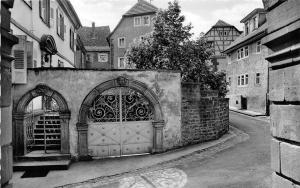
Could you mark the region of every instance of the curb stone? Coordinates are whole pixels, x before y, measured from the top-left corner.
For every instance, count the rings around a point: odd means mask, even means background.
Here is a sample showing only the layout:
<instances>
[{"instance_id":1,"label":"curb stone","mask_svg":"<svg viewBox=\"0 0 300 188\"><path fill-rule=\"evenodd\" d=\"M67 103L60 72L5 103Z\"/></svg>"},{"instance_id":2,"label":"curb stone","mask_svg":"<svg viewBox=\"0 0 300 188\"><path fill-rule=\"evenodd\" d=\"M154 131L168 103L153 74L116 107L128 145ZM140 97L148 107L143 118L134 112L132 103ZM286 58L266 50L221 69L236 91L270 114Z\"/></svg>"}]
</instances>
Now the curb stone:
<instances>
[{"instance_id":1,"label":"curb stone","mask_svg":"<svg viewBox=\"0 0 300 188\"><path fill-rule=\"evenodd\" d=\"M166 168L176 166L182 164L187 161L192 162L190 161L199 160L203 161L209 158L213 155L219 152L227 149L237 144L245 141L249 139L249 135L238 129L232 126L230 126L229 134L232 134L225 139L221 138L208 146L191 152L187 154L180 156L174 159L168 160L149 166L147 166L133 170L112 175L98 177L81 182L74 183L58 186L55 188L91 188L95 186L107 185L112 183L117 182L123 178L133 176L137 176L142 173L150 171L155 171ZM180 152L183 148L161 154L156 155L162 155L171 153L176 152ZM196 145L190 147L193 147L203 145L203 143Z\"/></svg>"}]
</instances>

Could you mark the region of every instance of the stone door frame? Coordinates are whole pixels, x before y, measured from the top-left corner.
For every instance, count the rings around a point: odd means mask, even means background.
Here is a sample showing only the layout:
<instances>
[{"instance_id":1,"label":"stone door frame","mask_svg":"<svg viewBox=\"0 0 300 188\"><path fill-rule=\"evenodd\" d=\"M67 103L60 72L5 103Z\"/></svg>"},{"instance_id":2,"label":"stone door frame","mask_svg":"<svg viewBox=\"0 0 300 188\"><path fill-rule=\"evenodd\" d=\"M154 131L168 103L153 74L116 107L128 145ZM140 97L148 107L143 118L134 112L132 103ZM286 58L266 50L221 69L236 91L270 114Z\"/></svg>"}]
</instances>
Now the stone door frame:
<instances>
[{"instance_id":1,"label":"stone door frame","mask_svg":"<svg viewBox=\"0 0 300 188\"><path fill-rule=\"evenodd\" d=\"M64 97L58 92L54 90L48 86L43 84L39 84L33 89L27 92L20 98L16 104L15 108L13 110L13 116L14 138L15 136L14 145L14 152L15 156L21 156L25 155L27 150L26 147L26 131L25 126L26 112L26 108L30 101L36 97L41 96L47 96L53 98L57 103L59 107L59 114L61 122L61 154L70 154L69 131L69 122L71 114L66 101Z\"/></svg>"},{"instance_id":2,"label":"stone door frame","mask_svg":"<svg viewBox=\"0 0 300 188\"><path fill-rule=\"evenodd\" d=\"M165 120L164 122L162 110L157 96L152 90L148 88L146 84L138 81L129 79L123 76L121 76L115 79L110 80L100 84L90 91L83 101L80 108L78 118L78 122L76 125L78 133L78 153L79 159L84 160L92 159L91 158L88 153L88 125L87 120L89 109L92 105L93 102L96 97L105 91L112 88L119 87L127 87L137 91L143 94L150 102L153 106L154 110L154 119L152 123L153 127L153 146L152 153L157 153L163 151L163 129L165 125Z\"/></svg>"}]
</instances>

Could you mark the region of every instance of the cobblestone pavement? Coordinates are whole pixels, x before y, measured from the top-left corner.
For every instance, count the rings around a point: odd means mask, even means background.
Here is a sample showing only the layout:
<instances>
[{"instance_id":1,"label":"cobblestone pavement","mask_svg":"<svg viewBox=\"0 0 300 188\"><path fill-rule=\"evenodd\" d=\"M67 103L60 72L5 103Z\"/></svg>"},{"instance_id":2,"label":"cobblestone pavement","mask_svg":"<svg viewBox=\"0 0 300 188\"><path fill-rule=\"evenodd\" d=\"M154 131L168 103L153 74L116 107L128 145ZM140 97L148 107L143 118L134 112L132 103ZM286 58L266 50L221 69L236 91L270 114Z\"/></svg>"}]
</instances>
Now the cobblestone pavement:
<instances>
[{"instance_id":1,"label":"cobblestone pavement","mask_svg":"<svg viewBox=\"0 0 300 188\"><path fill-rule=\"evenodd\" d=\"M232 125L243 131L236 130L237 137L225 143L201 152L195 152L189 155L170 161L158 164L144 169L140 169L133 172L107 177L102 177L75 184L66 185L62 187L99 188L179 188L185 187L188 188L242 188L269 188L271 181L270 158L270 140L269 125L265 122L239 114L232 112L230 115L230 120Z\"/></svg>"}]
</instances>

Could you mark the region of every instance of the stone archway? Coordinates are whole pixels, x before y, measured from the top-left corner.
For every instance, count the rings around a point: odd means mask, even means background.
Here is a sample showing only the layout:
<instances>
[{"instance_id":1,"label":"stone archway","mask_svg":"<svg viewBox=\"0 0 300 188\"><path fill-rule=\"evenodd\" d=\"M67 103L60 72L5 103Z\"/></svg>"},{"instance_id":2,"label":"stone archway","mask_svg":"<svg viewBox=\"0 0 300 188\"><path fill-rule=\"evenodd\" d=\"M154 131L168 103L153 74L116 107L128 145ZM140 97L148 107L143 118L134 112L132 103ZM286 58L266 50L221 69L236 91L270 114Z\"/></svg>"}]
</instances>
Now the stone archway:
<instances>
[{"instance_id":1,"label":"stone archway","mask_svg":"<svg viewBox=\"0 0 300 188\"><path fill-rule=\"evenodd\" d=\"M122 76L118 77L118 78L104 82L93 89L86 97L82 103L79 112L77 127L78 133L78 150L79 158L84 160L85 159L90 159L88 152L88 126L87 119L90 107L91 107L93 102L95 98L105 91L112 88L121 87L127 87L131 89L135 90L141 93L149 100L153 107L154 111L154 117L152 122L153 128L153 144L152 153L163 152L163 128L165 125L163 118L163 114L157 97L154 92L147 87L144 83L134 80L130 80Z\"/></svg>"},{"instance_id":2,"label":"stone archway","mask_svg":"<svg viewBox=\"0 0 300 188\"><path fill-rule=\"evenodd\" d=\"M61 153L65 154L69 154L69 126L70 112L66 101L62 95L56 91L46 85L40 84L33 89L24 94L19 100L16 104L13 110L13 122L15 138L14 143L14 151L16 156L21 156L26 154L26 131L25 127L27 115L26 112L26 108L30 101L36 97L41 96L45 96L50 97L56 101L59 107L59 112L58 110L60 120L61 130Z\"/></svg>"}]
</instances>

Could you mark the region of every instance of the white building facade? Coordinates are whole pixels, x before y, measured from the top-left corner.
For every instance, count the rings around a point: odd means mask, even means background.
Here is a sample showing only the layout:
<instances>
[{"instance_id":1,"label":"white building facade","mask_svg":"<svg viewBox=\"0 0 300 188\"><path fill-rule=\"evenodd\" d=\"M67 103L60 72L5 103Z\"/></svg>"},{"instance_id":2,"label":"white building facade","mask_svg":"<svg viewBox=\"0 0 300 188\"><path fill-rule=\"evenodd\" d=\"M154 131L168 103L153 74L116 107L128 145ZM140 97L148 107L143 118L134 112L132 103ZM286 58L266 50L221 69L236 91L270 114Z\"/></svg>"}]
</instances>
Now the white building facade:
<instances>
[{"instance_id":1,"label":"white building facade","mask_svg":"<svg viewBox=\"0 0 300 188\"><path fill-rule=\"evenodd\" d=\"M21 83L26 83L26 68L47 67L75 67L76 47L75 43L76 39L76 31L82 26L76 13L69 0L15 0L14 7L12 10L11 29L12 34L17 36L19 39L19 44L15 46L12 53L16 58L12 67L13 81L16 84Z\"/></svg>"}]
</instances>

